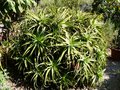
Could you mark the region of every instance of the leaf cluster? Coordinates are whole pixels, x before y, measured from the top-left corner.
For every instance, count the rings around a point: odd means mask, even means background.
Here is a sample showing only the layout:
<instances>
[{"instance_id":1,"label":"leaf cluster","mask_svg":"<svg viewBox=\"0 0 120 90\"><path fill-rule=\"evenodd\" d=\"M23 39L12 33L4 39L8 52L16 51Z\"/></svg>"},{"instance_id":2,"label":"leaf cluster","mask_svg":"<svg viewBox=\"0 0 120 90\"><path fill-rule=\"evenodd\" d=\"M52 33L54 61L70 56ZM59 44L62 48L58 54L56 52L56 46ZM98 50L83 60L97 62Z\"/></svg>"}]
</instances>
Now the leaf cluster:
<instances>
[{"instance_id":1,"label":"leaf cluster","mask_svg":"<svg viewBox=\"0 0 120 90\"><path fill-rule=\"evenodd\" d=\"M35 88L41 87L42 88L48 88L52 89L53 84L56 89L64 89L72 87L75 88L75 87L92 86L98 85L99 82L101 82L104 71L106 56L106 44L103 31L104 29L104 24L101 16L94 15L90 13L87 13L65 7L54 7L47 6L45 7L37 7L30 10L26 12L25 19L21 22L20 27L20 32L19 36L16 36L11 39L10 38L11 47L9 52L11 57L12 61L16 63L16 67L18 68L18 72L22 72L23 73L25 77L24 79L28 80L28 78L31 78L31 82L32 81Z\"/></svg>"}]
</instances>

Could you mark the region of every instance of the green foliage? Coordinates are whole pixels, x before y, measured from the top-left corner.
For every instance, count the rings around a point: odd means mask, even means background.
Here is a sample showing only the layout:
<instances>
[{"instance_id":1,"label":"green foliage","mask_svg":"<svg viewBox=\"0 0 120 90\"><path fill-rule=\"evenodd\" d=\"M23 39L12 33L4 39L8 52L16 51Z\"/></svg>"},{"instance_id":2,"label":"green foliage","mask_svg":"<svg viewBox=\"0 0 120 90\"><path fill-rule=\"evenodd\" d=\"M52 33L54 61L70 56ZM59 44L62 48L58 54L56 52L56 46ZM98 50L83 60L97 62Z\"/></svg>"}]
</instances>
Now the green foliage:
<instances>
[{"instance_id":1,"label":"green foliage","mask_svg":"<svg viewBox=\"0 0 120 90\"><path fill-rule=\"evenodd\" d=\"M1 71L0 69L0 90L10 90L10 87L6 85L7 80L8 78L7 74L5 70Z\"/></svg>"},{"instance_id":2,"label":"green foliage","mask_svg":"<svg viewBox=\"0 0 120 90\"><path fill-rule=\"evenodd\" d=\"M0 3L0 19L4 25L6 27L4 28L10 29L11 27L12 22L15 21L19 20L22 15L24 14L27 9L31 7L36 5L36 2L33 0L1 0Z\"/></svg>"},{"instance_id":3,"label":"green foliage","mask_svg":"<svg viewBox=\"0 0 120 90\"><path fill-rule=\"evenodd\" d=\"M49 6L54 5L58 7L65 7L73 9L80 9L80 6L86 4L90 4L90 6L93 1L94 0L85 0L87 1L83 0L41 0L40 3L40 5L46 6L51 5Z\"/></svg>"},{"instance_id":4,"label":"green foliage","mask_svg":"<svg viewBox=\"0 0 120 90\"><path fill-rule=\"evenodd\" d=\"M20 25L21 25L19 35L16 35L12 38L10 38L10 47L9 53L13 62L15 62L19 72L23 73L25 77L25 79L31 78L31 80L34 84L34 87L37 88L38 86L44 88L52 88L53 84L55 89L65 89L71 87L93 86L94 86L98 85L100 81L101 82L104 71L105 66L106 54L106 42L104 37L105 33L104 35L105 24L103 23L102 16L93 15L90 13L81 12L81 11L68 8L64 7L51 7L49 6L44 8L38 7L28 11L25 17L25 20L22 21Z\"/></svg>"},{"instance_id":5,"label":"green foliage","mask_svg":"<svg viewBox=\"0 0 120 90\"><path fill-rule=\"evenodd\" d=\"M33 5L37 5L36 4L34 0L24 0L26 1L22 0L3 0L0 2L1 6L0 5L1 10L0 8L1 14L11 14L12 16L12 13L17 13L15 14L23 13L25 10Z\"/></svg>"},{"instance_id":6,"label":"green foliage","mask_svg":"<svg viewBox=\"0 0 120 90\"><path fill-rule=\"evenodd\" d=\"M119 38L120 30L120 1L118 0L94 0L93 5L93 11L97 12L98 13L102 13L104 16L104 21L111 21L112 24L110 26L112 27L108 29L107 33L109 33L108 38L111 37L113 38L111 40L111 38L107 40L110 41L112 40L112 47L117 48L119 48L120 46L120 36ZM110 37L110 32L112 35ZM116 34L112 34L113 32ZM114 23L114 28L113 26Z\"/></svg>"},{"instance_id":7,"label":"green foliage","mask_svg":"<svg viewBox=\"0 0 120 90\"><path fill-rule=\"evenodd\" d=\"M115 22L115 26L117 27L120 27L119 21L120 23L119 19L120 21L120 6L119 8L120 4L120 1L118 0L94 0L93 5L93 11L96 11L100 13L104 13L105 17L105 19L111 19L114 24Z\"/></svg>"}]
</instances>

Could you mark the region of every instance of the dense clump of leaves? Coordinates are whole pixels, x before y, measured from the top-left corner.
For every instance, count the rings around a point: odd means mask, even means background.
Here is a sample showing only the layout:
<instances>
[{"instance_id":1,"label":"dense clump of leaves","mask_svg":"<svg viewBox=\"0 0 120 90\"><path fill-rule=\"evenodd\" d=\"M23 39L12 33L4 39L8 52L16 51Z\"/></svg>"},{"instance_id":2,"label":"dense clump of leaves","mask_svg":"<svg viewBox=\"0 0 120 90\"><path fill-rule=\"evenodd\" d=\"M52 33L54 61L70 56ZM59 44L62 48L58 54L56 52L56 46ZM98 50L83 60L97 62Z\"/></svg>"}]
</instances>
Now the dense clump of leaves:
<instances>
[{"instance_id":1,"label":"dense clump of leaves","mask_svg":"<svg viewBox=\"0 0 120 90\"><path fill-rule=\"evenodd\" d=\"M36 6L36 4L35 0L1 0L0 3L0 20L4 25L4 27L8 29L7 34L9 33L13 22L18 21L20 21L21 18L25 13L28 8L32 8L30 7Z\"/></svg>"},{"instance_id":2,"label":"dense clump of leaves","mask_svg":"<svg viewBox=\"0 0 120 90\"><path fill-rule=\"evenodd\" d=\"M118 27L120 26L119 24L120 20L119 22L120 18L120 1L118 0L94 0L93 5L93 11L97 11L99 13L103 13L105 17L105 19L111 19L114 24L115 22L115 26Z\"/></svg>"},{"instance_id":3,"label":"dense clump of leaves","mask_svg":"<svg viewBox=\"0 0 120 90\"><path fill-rule=\"evenodd\" d=\"M23 73L25 77L25 79L30 78L34 84L35 87L49 88L51 89L53 84L55 88L59 89L63 89L71 87L93 86L97 85L102 79L102 78L104 71L106 56L106 43L104 39L104 33L102 33L104 29L104 24L102 21L102 17L100 16L93 15L90 13L85 13L78 10L74 10L69 8L63 7L55 7L51 6L53 7L48 7L40 8L42 7L33 8L33 10L29 10L26 15L24 20L21 23L20 32L19 36L14 36L11 41L10 39L11 44L11 48L9 52L13 63L14 62L15 62L19 72Z\"/></svg>"},{"instance_id":4,"label":"dense clump of leaves","mask_svg":"<svg viewBox=\"0 0 120 90\"><path fill-rule=\"evenodd\" d=\"M36 4L34 0L1 0L0 5L1 5L0 8L0 19L6 17L6 16L11 17L11 19L19 18L17 17L20 16L20 14L22 14L26 9L31 7L32 6Z\"/></svg>"},{"instance_id":5,"label":"dense clump of leaves","mask_svg":"<svg viewBox=\"0 0 120 90\"><path fill-rule=\"evenodd\" d=\"M113 31L113 29L116 34L114 35L110 35L115 37L113 38L112 39L112 46L110 47L119 48L120 46L120 36L119 38L120 30L120 22L119 24L120 20L120 1L118 0L94 0L93 5L92 3L93 8L93 12L102 13L104 16L104 21L108 21L109 20L110 21L111 19L111 21L114 25L116 27L112 28L112 26L107 32L107 33L110 32L112 33Z\"/></svg>"}]
</instances>

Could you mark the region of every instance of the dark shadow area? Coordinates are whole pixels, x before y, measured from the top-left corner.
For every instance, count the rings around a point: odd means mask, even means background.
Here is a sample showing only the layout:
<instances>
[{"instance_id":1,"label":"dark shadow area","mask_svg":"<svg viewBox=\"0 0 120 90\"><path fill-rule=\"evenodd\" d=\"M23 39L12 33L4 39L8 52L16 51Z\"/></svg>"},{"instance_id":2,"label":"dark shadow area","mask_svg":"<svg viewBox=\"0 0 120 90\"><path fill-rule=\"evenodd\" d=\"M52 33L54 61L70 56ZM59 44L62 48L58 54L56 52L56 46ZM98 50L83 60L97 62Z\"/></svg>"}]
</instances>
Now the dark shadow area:
<instances>
[{"instance_id":1,"label":"dark shadow area","mask_svg":"<svg viewBox=\"0 0 120 90\"><path fill-rule=\"evenodd\" d=\"M119 61L115 60L114 60L111 58L109 58L107 62L106 70L104 76L104 82L101 87L100 86L98 90L120 90L120 59Z\"/></svg>"},{"instance_id":2,"label":"dark shadow area","mask_svg":"<svg viewBox=\"0 0 120 90\"><path fill-rule=\"evenodd\" d=\"M6 62L6 68L8 73L9 79L10 77L9 83L11 83L11 85L14 84L12 87L16 88L13 90L17 90L15 89L20 90L18 89L23 90L34 90L33 86L31 82L32 81L28 81L24 80L23 76L24 78L24 74L22 73L18 73L18 70L16 66L15 67L15 63L13 63L9 58ZM5 61L5 58L4 59Z\"/></svg>"},{"instance_id":3,"label":"dark shadow area","mask_svg":"<svg viewBox=\"0 0 120 90\"><path fill-rule=\"evenodd\" d=\"M6 57L3 59L6 61L3 61L7 63L4 63L5 66L7 70L8 74L9 78L10 77L8 81L8 83L11 83L10 86L11 87L13 88L10 90L59 90L59 87L52 83L50 85L48 84L49 85L45 87L41 87L41 83L40 81L39 83L40 79L38 79L38 87L35 88L34 85L34 83L31 79L33 75L28 77L25 79L25 76L22 72L18 71L16 64L16 62L14 62L10 59ZM7 58L7 62L6 60ZM11 86L12 85L14 86Z\"/></svg>"}]
</instances>

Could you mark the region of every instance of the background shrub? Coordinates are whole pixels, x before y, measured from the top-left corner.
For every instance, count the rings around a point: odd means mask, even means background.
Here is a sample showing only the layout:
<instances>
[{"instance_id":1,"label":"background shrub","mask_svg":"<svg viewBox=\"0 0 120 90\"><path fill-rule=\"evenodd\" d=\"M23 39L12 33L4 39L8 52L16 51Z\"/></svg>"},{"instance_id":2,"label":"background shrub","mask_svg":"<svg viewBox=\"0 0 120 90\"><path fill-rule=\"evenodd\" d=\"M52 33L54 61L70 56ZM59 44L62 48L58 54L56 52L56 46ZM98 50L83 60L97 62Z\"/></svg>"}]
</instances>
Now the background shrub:
<instances>
[{"instance_id":1,"label":"background shrub","mask_svg":"<svg viewBox=\"0 0 120 90\"><path fill-rule=\"evenodd\" d=\"M35 0L1 0L0 3L0 20L4 26L5 29L7 29L5 33L6 33L6 37L8 39L7 37L9 37L9 33L13 32L10 30L12 30L12 26L13 22L17 22L21 20L21 18L25 13L27 9L32 7L35 6L36 6L36 4Z\"/></svg>"},{"instance_id":2,"label":"background shrub","mask_svg":"<svg viewBox=\"0 0 120 90\"><path fill-rule=\"evenodd\" d=\"M120 22L119 24L120 20L120 1L118 0L94 0L93 5L92 3L93 9L93 13L94 11L98 13L102 13L104 16L104 21L109 21L107 20L111 21L110 20L112 21L110 22L114 24L114 28L109 29L107 32L111 32L112 33L114 29L114 33L115 31L116 35L110 35L115 38L111 39L113 40L112 43L112 48L114 45L114 48L119 48L120 46L120 36L119 38L120 30Z\"/></svg>"}]
</instances>

